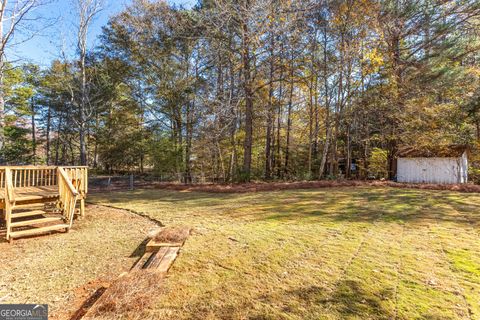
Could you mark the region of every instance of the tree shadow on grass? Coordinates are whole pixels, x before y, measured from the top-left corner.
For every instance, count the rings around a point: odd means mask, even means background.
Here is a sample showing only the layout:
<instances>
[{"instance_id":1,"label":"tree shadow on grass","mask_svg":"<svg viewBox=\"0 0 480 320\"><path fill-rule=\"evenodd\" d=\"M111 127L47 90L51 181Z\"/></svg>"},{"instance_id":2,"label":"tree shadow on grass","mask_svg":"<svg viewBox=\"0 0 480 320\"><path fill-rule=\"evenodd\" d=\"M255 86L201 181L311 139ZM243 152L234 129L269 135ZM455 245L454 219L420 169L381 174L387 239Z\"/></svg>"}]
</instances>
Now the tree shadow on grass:
<instances>
[{"instance_id":1,"label":"tree shadow on grass","mask_svg":"<svg viewBox=\"0 0 480 320\"><path fill-rule=\"evenodd\" d=\"M100 200L107 201L113 203L118 203L127 202L132 200L137 201L147 200L152 201L176 203L183 203L187 201L202 203L206 205L216 205L224 200L234 199L238 197L244 197L250 194L222 193L194 192L189 192L168 190L142 189L143 190L138 190L126 192L120 192L108 194L97 194L96 197Z\"/></svg>"},{"instance_id":2,"label":"tree shadow on grass","mask_svg":"<svg viewBox=\"0 0 480 320\"><path fill-rule=\"evenodd\" d=\"M315 307L319 309L321 313L325 313L328 315L336 314L342 319L346 318L375 319L392 319L394 310L387 308L388 303L382 301L393 298L393 294L391 290L385 290L381 292L370 292L363 288L362 284L358 281L354 280L342 280L337 283L335 289L331 291L318 286L313 286L303 287L287 292L287 295L291 296L296 299L298 299L308 306Z\"/></svg>"},{"instance_id":3,"label":"tree shadow on grass","mask_svg":"<svg viewBox=\"0 0 480 320\"><path fill-rule=\"evenodd\" d=\"M113 203L136 201L157 203L160 208L164 202L174 206L181 205L187 208L194 207L199 208L213 216L231 219L242 219L264 221L286 221L300 219L304 222L370 222L378 221L383 222L405 222L420 223L436 221L452 222L458 225L480 225L480 214L474 214L480 210L480 205L465 200L473 195L439 191L433 191L385 188L345 188L343 189L314 189L264 192L260 193L219 193L170 191L161 190L154 192L146 190L117 194L107 200ZM238 205L241 210L236 210L234 205Z\"/></svg>"},{"instance_id":4,"label":"tree shadow on grass","mask_svg":"<svg viewBox=\"0 0 480 320\"><path fill-rule=\"evenodd\" d=\"M131 258L138 257L142 257L146 250L146 246L147 244L150 240L150 238L146 238L138 245L130 255Z\"/></svg>"},{"instance_id":5,"label":"tree shadow on grass","mask_svg":"<svg viewBox=\"0 0 480 320\"><path fill-rule=\"evenodd\" d=\"M352 280L340 281L334 291L315 285L299 287L295 289L271 294L261 294L255 298L246 299L241 294L224 301L214 303L210 301L211 297L206 295L190 301L188 309L193 312L188 316L193 319L215 318L220 319L236 319L240 318L253 320L282 319L321 319L334 317L340 319L350 318L367 319L392 319L392 311L384 308L377 296L363 289L360 283Z\"/></svg>"},{"instance_id":6,"label":"tree shadow on grass","mask_svg":"<svg viewBox=\"0 0 480 320\"><path fill-rule=\"evenodd\" d=\"M286 221L301 218L306 221L315 222L343 222L347 223L396 222L402 223L406 222L417 223L450 222L460 226L466 225L473 226L480 224L480 214L476 214L477 208L469 206L466 210L455 202L445 198L445 194L423 194L419 192L410 192L404 195L398 192L390 193L381 192L376 195L373 189L367 192L352 193L349 197L333 197L325 199L317 205L313 203L293 203L287 204L277 203L268 208L271 213L265 212L256 218L260 220L271 220Z\"/></svg>"}]
</instances>

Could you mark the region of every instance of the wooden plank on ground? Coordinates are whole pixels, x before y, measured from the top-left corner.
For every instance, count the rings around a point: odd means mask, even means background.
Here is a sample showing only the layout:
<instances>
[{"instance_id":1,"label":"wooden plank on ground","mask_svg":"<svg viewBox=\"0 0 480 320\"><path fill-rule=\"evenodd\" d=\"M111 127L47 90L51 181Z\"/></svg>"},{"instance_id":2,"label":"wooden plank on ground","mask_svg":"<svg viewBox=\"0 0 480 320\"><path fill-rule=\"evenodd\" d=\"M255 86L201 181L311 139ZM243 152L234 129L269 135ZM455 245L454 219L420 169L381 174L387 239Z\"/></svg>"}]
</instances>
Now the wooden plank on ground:
<instances>
[{"instance_id":1,"label":"wooden plank on ground","mask_svg":"<svg viewBox=\"0 0 480 320\"><path fill-rule=\"evenodd\" d=\"M135 264L131 269L132 271L134 270L138 270L143 268L145 264L149 259L151 257L152 253L148 252L145 252Z\"/></svg>"},{"instance_id":2,"label":"wooden plank on ground","mask_svg":"<svg viewBox=\"0 0 480 320\"><path fill-rule=\"evenodd\" d=\"M147 243L146 248L146 252L154 252L158 250L162 247L179 247L183 246L184 242L185 241L179 242L174 242L176 243L168 242L159 242L154 239L152 239Z\"/></svg>"},{"instance_id":3,"label":"wooden plank on ground","mask_svg":"<svg viewBox=\"0 0 480 320\"><path fill-rule=\"evenodd\" d=\"M161 263L164 258L164 257L168 251L168 248L166 247L162 247L156 252L152 254L149 260L145 263L144 268L152 269L156 269Z\"/></svg>"},{"instance_id":4,"label":"wooden plank on ground","mask_svg":"<svg viewBox=\"0 0 480 320\"><path fill-rule=\"evenodd\" d=\"M92 319L96 317L92 312L98 307L102 305L105 295L110 293L115 296L115 291L111 292L116 287L120 287L125 286L125 282L132 281L134 278L136 282L141 277L156 276L159 280L163 280L166 274L176 259L185 240L175 246L172 242L167 245L161 245L166 243L162 242L157 243L153 242L154 245L148 245L147 243L146 251L135 264L127 275L123 277L126 274L123 274L107 289L103 295L96 297L96 301L89 303L85 303L82 307L74 316L71 320L80 320L83 316L87 319ZM188 228L188 233L184 231L185 239L191 231ZM148 291L149 287L144 288Z\"/></svg>"},{"instance_id":5,"label":"wooden plank on ground","mask_svg":"<svg viewBox=\"0 0 480 320\"><path fill-rule=\"evenodd\" d=\"M166 253L157 268L157 271L166 273L169 269L175 260L178 255L180 248L181 247L168 247Z\"/></svg>"}]
</instances>

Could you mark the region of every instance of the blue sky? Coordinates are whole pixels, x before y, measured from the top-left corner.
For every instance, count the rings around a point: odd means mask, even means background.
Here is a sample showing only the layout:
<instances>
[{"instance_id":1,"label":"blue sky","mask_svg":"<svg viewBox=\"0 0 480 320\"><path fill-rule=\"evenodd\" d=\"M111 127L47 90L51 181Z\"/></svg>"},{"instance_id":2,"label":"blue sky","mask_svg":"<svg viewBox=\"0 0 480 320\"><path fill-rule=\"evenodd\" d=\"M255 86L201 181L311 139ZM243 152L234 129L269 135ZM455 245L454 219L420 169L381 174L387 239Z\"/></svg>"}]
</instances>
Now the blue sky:
<instances>
[{"instance_id":1,"label":"blue sky","mask_svg":"<svg viewBox=\"0 0 480 320\"><path fill-rule=\"evenodd\" d=\"M39 64L44 67L48 66L53 59L60 57L63 50L70 59L75 53L75 25L76 21L75 8L73 4L73 0L57 0L39 8L32 14L48 19L48 21L35 22L42 25L55 23L28 41L14 46L7 50L7 58L11 61L27 61ZM96 38L101 32L102 26L106 25L109 18L122 10L132 0L104 0L104 8L99 14L91 27L88 37L90 48L94 47L98 42ZM193 5L198 1L194 0L168 0L169 3L188 7ZM18 36L16 41L20 40L21 36Z\"/></svg>"}]
</instances>

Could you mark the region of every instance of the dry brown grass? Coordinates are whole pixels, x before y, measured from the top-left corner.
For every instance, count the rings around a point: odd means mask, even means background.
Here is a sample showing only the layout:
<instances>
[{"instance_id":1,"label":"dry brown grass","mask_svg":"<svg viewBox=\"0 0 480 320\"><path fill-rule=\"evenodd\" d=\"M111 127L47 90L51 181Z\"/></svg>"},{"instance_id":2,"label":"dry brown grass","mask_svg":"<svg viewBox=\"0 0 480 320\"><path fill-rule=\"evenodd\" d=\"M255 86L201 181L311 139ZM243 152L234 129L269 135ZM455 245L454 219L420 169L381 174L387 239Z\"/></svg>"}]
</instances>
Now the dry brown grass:
<instances>
[{"instance_id":1,"label":"dry brown grass","mask_svg":"<svg viewBox=\"0 0 480 320\"><path fill-rule=\"evenodd\" d=\"M191 230L189 227L183 226L174 226L172 227L166 227L159 231L153 238L156 242L169 243L183 243L189 235Z\"/></svg>"},{"instance_id":2,"label":"dry brown grass","mask_svg":"<svg viewBox=\"0 0 480 320\"><path fill-rule=\"evenodd\" d=\"M72 230L68 233L55 233L48 235L16 240L12 245L5 242L0 243L0 297L1 303L45 303L49 305L50 319L68 319L95 291L118 277L121 273L129 270L140 254L138 247L147 236L156 226L153 222L126 211L94 205L88 205L86 218L75 221Z\"/></svg>"},{"instance_id":3,"label":"dry brown grass","mask_svg":"<svg viewBox=\"0 0 480 320\"><path fill-rule=\"evenodd\" d=\"M145 270L135 270L121 277L109 287L83 319L117 319L126 314L130 314L130 318L144 310L150 307L160 293L162 289L164 274L153 270L143 269Z\"/></svg>"}]
</instances>

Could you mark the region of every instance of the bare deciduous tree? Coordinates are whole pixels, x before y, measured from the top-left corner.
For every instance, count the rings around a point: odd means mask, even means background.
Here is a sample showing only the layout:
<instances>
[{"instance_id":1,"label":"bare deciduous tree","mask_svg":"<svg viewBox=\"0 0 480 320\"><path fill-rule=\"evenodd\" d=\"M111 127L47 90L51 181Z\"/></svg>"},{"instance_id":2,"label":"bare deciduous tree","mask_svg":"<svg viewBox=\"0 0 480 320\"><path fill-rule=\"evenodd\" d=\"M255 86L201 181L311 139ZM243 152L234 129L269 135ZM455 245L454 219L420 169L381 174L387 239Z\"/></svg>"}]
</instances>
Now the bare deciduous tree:
<instances>
[{"instance_id":1,"label":"bare deciduous tree","mask_svg":"<svg viewBox=\"0 0 480 320\"><path fill-rule=\"evenodd\" d=\"M78 102L78 120L80 152L80 161L82 165L87 165L87 147L86 140L87 122L89 117L92 113L91 108L89 108L89 104L86 69L86 62L88 41L88 36L89 28L96 15L102 10L103 0L75 0L79 21L78 19L77 34L77 48L79 56L80 86L80 98Z\"/></svg>"},{"instance_id":2,"label":"bare deciduous tree","mask_svg":"<svg viewBox=\"0 0 480 320\"><path fill-rule=\"evenodd\" d=\"M22 29L27 29L26 27L34 20L38 20L38 18L32 16L31 14L33 10L42 5L46 4L46 2L41 0L15 0L11 1L5 0L0 0L0 162L3 162L1 154L1 150L3 150L5 140L4 136L5 120L5 102L4 79L4 75L6 64L6 49L14 45L13 41L14 35ZM29 39L35 34L34 29L30 28L26 31L29 35L23 37L23 42Z\"/></svg>"}]
</instances>

